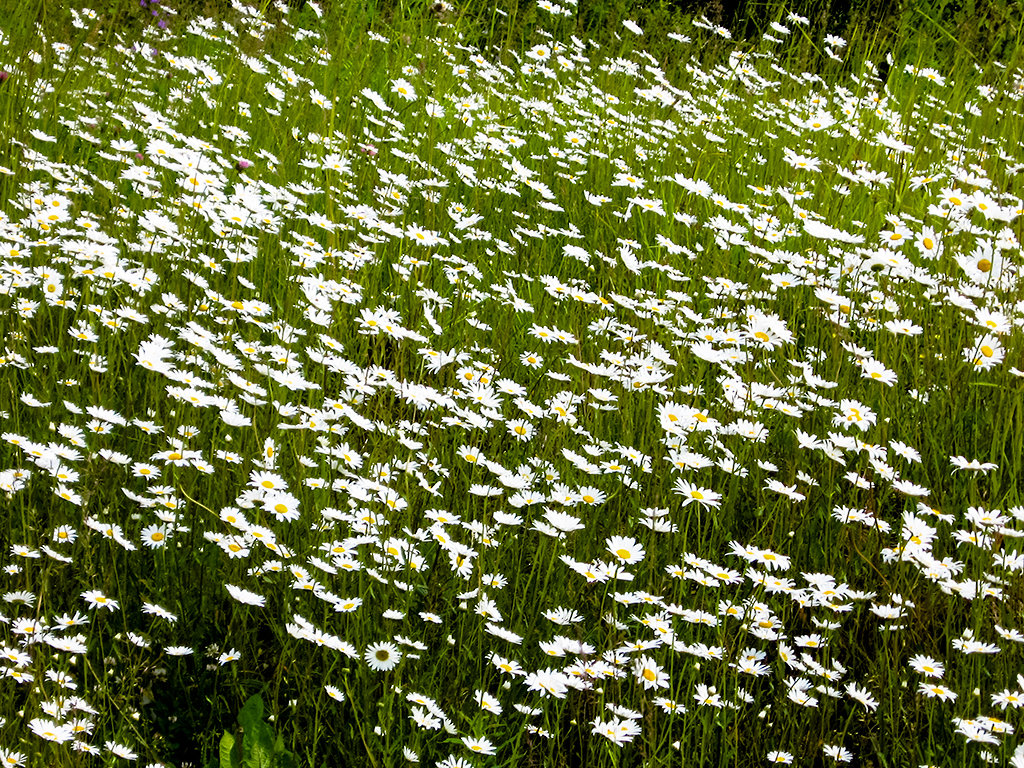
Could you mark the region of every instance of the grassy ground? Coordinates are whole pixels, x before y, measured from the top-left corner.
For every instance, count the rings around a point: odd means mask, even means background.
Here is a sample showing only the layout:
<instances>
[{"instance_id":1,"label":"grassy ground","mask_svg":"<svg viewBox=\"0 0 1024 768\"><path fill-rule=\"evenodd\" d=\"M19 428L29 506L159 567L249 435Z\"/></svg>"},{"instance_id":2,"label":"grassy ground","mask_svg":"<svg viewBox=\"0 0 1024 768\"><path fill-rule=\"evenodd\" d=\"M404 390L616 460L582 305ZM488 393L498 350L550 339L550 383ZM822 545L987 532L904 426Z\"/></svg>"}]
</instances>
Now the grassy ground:
<instances>
[{"instance_id":1,"label":"grassy ground","mask_svg":"<svg viewBox=\"0 0 1024 768\"><path fill-rule=\"evenodd\" d=\"M1020 367L1021 71L998 61L934 60L910 37L883 80L864 40L819 39L802 18L781 13L763 37L739 41L708 20L638 14L595 40L576 37L581 10L565 3L477 16L310 3L301 10L239 6L215 16L156 5L56 11L44 4L1 17L0 304L4 345L0 378L3 598L0 758L10 766L130 760L150 764L469 765L741 765L859 761L866 766L1024 764L1015 734L1022 702L1021 467L1024 425Z\"/></svg>"}]
</instances>

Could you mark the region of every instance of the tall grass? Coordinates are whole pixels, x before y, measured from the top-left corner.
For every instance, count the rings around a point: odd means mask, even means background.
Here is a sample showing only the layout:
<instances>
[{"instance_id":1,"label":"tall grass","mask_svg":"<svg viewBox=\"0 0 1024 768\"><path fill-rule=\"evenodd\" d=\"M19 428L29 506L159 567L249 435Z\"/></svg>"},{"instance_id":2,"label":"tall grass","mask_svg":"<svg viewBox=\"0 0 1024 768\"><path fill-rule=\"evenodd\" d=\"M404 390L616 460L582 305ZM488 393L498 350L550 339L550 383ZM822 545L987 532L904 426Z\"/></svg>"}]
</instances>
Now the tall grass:
<instances>
[{"instance_id":1,"label":"tall grass","mask_svg":"<svg viewBox=\"0 0 1024 768\"><path fill-rule=\"evenodd\" d=\"M77 765L97 760L182 765L270 760L317 765L740 765L861 761L875 765L1024 764L1016 739L1021 701L1021 458L1019 106L1024 78L1011 64L956 55L905 15L893 32L824 38L822 20L771 8L754 35L654 6L622 21L618 6L495 6L480 14L415 5L249 6L61 9L40 2L1 16L0 223L2 328L0 484L5 494L0 759L10 765ZM884 83L876 65L894 55Z\"/></svg>"}]
</instances>

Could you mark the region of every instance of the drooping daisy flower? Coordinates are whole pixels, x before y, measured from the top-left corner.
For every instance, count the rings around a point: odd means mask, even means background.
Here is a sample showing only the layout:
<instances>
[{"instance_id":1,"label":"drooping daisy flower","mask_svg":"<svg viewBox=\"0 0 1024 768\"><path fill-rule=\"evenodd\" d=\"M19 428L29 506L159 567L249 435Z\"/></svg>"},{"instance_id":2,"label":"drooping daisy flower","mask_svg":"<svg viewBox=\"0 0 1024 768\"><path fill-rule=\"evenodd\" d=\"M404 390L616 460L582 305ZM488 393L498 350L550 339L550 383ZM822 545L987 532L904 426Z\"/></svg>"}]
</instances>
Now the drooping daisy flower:
<instances>
[{"instance_id":1,"label":"drooping daisy flower","mask_svg":"<svg viewBox=\"0 0 1024 768\"><path fill-rule=\"evenodd\" d=\"M324 688L327 694L336 701L343 702L347 699L345 695L341 690L334 686L330 685L325 685Z\"/></svg>"},{"instance_id":2,"label":"drooping daisy flower","mask_svg":"<svg viewBox=\"0 0 1024 768\"><path fill-rule=\"evenodd\" d=\"M706 488L700 487L681 478L676 481L673 487L674 492L684 497L684 507L695 502L706 508L712 508L720 506L722 495Z\"/></svg>"},{"instance_id":3,"label":"drooping daisy flower","mask_svg":"<svg viewBox=\"0 0 1024 768\"><path fill-rule=\"evenodd\" d=\"M944 665L940 662L930 657L918 654L911 658L908 663L915 671L928 677L937 678L941 678L945 671Z\"/></svg>"},{"instance_id":4,"label":"drooping daisy flower","mask_svg":"<svg viewBox=\"0 0 1024 768\"><path fill-rule=\"evenodd\" d=\"M262 607L265 605L265 597L253 592L231 584L225 584L225 588L234 599L244 604Z\"/></svg>"},{"instance_id":5,"label":"drooping daisy flower","mask_svg":"<svg viewBox=\"0 0 1024 768\"><path fill-rule=\"evenodd\" d=\"M951 456L950 461L954 468L953 472L964 470L986 473L997 468L997 464L990 462L981 462L977 460L968 460L962 456Z\"/></svg>"}]
</instances>

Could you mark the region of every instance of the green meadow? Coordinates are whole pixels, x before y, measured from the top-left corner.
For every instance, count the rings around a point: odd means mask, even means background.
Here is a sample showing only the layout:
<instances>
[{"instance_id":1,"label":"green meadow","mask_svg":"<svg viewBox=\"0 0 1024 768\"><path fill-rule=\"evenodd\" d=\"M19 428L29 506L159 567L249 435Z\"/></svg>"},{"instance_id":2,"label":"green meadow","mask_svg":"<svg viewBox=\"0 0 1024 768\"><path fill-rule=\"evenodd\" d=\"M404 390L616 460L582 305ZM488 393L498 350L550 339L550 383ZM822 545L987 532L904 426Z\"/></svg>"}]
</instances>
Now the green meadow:
<instances>
[{"instance_id":1,"label":"green meadow","mask_svg":"<svg viewBox=\"0 0 1024 768\"><path fill-rule=\"evenodd\" d=\"M786 6L758 6L729 28L700 9L544 0L535 4L203 3L11 3L0 18L0 766L214 768L814 766L1023 768L1024 644L1024 396L1023 87L1014 4L979 4L970 37L964 10L918 5L869 30L863 7L840 30Z\"/></svg>"}]
</instances>

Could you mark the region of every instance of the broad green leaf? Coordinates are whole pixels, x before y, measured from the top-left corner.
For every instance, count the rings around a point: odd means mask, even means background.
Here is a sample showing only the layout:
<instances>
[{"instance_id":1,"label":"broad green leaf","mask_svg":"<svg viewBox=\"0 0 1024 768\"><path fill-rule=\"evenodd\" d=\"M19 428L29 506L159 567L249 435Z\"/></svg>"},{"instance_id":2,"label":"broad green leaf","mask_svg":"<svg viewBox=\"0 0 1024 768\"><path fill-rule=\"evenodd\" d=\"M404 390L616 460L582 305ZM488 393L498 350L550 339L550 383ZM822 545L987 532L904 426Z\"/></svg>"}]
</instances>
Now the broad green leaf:
<instances>
[{"instance_id":1,"label":"broad green leaf","mask_svg":"<svg viewBox=\"0 0 1024 768\"><path fill-rule=\"evenodd\" d=\"M230 732L225 732L220 742L219 754L220 760L220 768L238 768L240 761L234 749L235 745L235 738Z\"/></svg>"},{"instance_id":2,"label":"broad green leaf","mask_svg":"<svg viewBox=\"0 0 1024 768\"><path fill-rule=\"evenodd\" d=\"M260 695L256 694L249 698L239 713L238 717L238 721L248 734L254 723L258 723L262 721L264 713L264 705Z\"/></svg>"},{"instance_id":3,"label":"broad green leaf","mask_svg":"<svg viewBox=\"0 0 1024 768\"><path fill-rule=\"evenodd\" d=\"M274 756L268 745L258 742L247 742L251 747L245 760L245 768L271 768L274 764Z\"/></svg>"}]
</instances>

